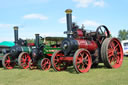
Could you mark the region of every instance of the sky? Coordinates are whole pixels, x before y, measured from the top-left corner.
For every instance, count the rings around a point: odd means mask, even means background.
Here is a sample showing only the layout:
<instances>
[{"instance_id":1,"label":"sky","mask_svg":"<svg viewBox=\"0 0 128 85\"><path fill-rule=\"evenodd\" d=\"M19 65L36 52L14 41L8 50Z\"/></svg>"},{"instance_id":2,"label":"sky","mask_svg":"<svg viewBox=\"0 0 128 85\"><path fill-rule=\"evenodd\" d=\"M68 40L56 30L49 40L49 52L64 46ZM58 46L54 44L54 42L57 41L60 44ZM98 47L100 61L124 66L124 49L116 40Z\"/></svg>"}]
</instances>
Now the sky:
<instances>
[{"instance_id":1,"label":"sky","mask_svg":"<svg viewBox=\"0 0 128 85\"><path fill-rule=\"evenodd\" d=\"M35 38L35 34L37 34L37 33L44 37L45 36L61 36L59 37L66 36L66 35L62 33L67 29L66 21L65 17L66 15L64 11L67 9L71 9L73 10L72 15L73 22L75 22L81 27L82 23L83 25L84 23L85 29L96 31L97 27L100 25L106 25L110 31L112 35L113 36L117 37L118 35L118 31L121 29L128 29L128 0L0 0L0 42L3 41L13 41L14 39L14 35L13 28L14 26L18 26L19 28L19 37L24 39L29 38Z\"/></svg>"}]
</instances>

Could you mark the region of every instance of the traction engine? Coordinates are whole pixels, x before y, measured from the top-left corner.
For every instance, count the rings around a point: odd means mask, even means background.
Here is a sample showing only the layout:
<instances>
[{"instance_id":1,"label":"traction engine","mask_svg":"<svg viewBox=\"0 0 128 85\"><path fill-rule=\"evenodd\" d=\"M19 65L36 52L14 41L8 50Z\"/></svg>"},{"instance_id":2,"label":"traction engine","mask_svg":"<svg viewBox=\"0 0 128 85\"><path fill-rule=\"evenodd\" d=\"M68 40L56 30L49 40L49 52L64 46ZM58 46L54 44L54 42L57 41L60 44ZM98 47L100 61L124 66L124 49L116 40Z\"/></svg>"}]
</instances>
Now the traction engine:
<instances>
[{"instance_id":1,"label":"traction engine","mask_svg":"<svg viewBox=\"0 0 128 85\"><path fill-rule=\"evenodd\" d=\"M11 47L9 53L5 54L3 57L2 63L3 67L7 69L11 69L14 68L14 67L17 63L21 68L25 69L29 67L29 62L31 59L29 54L31 53L32 46L34 46L34 43L27 43L27 41L25 40L20 39L22 38L18 38L18 28L16 25L14 28L14 32L15 46Z\"/></svg>"},{"instance_id":2,"label":"traction engine","mask_svg":"<svg viewBox=\"0 0 128 85\"><path fill-rule=\"evenodd\" d=\"M45 58L48 56L43 53L45 45L44 43L40 44L39 41L40 41L40 37L39 34L35 34L35 43L36 47L32 49L32 53L30 54L32 54L32 58L29 62L29 67L31 70L35 68L39 68L43 70L48 70L51 66L51 60L50 62L49 58Z\"/></svg>"},{"instance_id":3,"label":"traction engine","mask_svg":"<svg viewBox=\"0 0 128 85\"><path fill-rule=\"evenodd\" d=\"M40 43L41 38L40 40L41 35L40 37L39 34L35 34L35 39L36 37L35 41L36 39L35 43L36 47L32 49L32 54L31 52L32 59L33 60L29 61L29 67L31 70L37 68L44 70L49 70L51 66L51 60L50 60L53 53L54 52L58 50L60 50L60 46L54 45L56 46L47 45L43 43ZM59 37L58 38L59 40Z\"/></svg>"},{"instance_id":4,"label":"traction engine","mask_svg":"<svg viewBox=\"0 0 128 85\"><path fill-rule=\"evenodd\" d=\"M97 67L98 65L98 63L104 63L104 65L108 68L118 68L121 66L123 59L123 53L122 48L120 42L117 38L112 38L110 37L110 33L108 29L105 25L102 25L97 28L95 32L89 32L83 28L85 27L83 25L80 29L80 27L74 23L72 23L72 10L70 9L68 9L64 12L66 12L67 24L67 31L63 33L65 33L67 34L67 38L65 38L62 42L61 46L61 50L54 52L51 59L52 65L55 71L59 71L66 70L67 67L73 65L77 73L81 73L88 72L91 67Z\"/></svg>"}]
</instances>

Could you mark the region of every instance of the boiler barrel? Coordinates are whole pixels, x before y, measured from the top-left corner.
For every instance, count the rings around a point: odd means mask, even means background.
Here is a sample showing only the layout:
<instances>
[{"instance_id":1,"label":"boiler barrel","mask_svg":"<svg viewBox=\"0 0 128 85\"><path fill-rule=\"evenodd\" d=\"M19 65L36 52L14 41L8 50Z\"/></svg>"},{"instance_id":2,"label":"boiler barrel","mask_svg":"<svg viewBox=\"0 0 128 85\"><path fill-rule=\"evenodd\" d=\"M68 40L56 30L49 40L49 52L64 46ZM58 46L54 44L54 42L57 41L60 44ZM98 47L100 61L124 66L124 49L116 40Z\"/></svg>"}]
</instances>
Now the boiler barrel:
<instances>
[{"instance_id":1,"label":"boiler barrel","mask_svg":"<svg viewBox=\"0 0 128 85\"><path fill-rule=\"evenodd\" d=\"M92 39L92 41L88 40L83 40L79 39L77 40L78 44L78 48L84 48L90 51L95 51L98 47L96 43L96 41L95 43Z\"/></svg>"},{"instance_id":2,"label":"boiler barrel","mask_svg":"<svg viewBox=\"0 0 128 85\"><path fill-rule=\"evenodd\" d=\"M32 48L30 47L22 46L21 48L23 53L24 52L31 53L32 52Z\"/></svg>"}]
</instances>

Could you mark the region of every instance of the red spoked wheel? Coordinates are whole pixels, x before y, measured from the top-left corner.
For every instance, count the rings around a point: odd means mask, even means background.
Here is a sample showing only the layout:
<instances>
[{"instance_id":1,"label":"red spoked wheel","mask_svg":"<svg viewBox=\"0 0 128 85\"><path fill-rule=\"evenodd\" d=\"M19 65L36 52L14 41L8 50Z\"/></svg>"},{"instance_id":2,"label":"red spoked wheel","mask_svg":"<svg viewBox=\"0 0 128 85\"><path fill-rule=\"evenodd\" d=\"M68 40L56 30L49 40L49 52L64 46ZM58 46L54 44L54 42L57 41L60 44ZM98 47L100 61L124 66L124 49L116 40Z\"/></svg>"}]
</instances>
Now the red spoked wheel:
<instances>
[{"instance_id":1,"label":"red spoked wheel","mask_svg":"<svg viewBox=\"0 0 128 85\"><path fill-rule=\"evenodd\" d=\"M66 69L67 67L67 63L61 60L60 57L64 57L64 53L63 55L62 51L58 51L54 52L54 53L51 58L51 60L52 66L55 71L61 71Z\"/></svg>"},{"instance_id":2,"label":"red spoked wheel","mask_svg":"<svg viewBox=\"0 0 128 85\"><path fill-rule=\"evenodd\" d=\"M109 68L118 68L122 65L123 59L123 50L119 40L116 38L109 38L105 39L102 45L101 50L101 57L103 61L105 66Z\"/></svg>"},{"instance_id":3,"label":"red spoked wheel","mask_svg":"<svg viewBox=\"0 0 128 85\"><path fill-rule=\"evenodd\" d=\"M84 49L78 49L75 53L75 54L73 58L73 65L77 73L84 73L89 71L91 67L92 63L91 55L90 55L89 51L88 51Z\"/></svg>"},{"instance_id":4,"label":"red spoked wheel","mask_svg":"<svg viewBox=\"0 0 128 85\"><path fill-rule=\"evenodd\" d=\"M16 63L15 64L15 59L13 59L10 53L8 53L4 55L2 60L2 64L5 69L13 69Z\"/></svg>"},{"instance_id":5,"label":"red spoked wheel","mask_svg":"<svg viewBox=\"0 0 128 85\"><path fill-rule=\"evenodd\" d=\"M40 68L43 70L49 70L51 66L51 61L47 58L45 58L41 60L41 63Z\"/></svg>"},{"instance_id":6,"label":"red spoked wheel","mask_svg":"<svg viewBox=\"0 0 128 85\"><path fill-rule=\"evenodd\" d=\"M29 68L29 62L31 59L30 55L28 53L24 52L20 53L20 54L18 58L18 64L21 68L25 69Z\"/></svg>"}]
</instances>

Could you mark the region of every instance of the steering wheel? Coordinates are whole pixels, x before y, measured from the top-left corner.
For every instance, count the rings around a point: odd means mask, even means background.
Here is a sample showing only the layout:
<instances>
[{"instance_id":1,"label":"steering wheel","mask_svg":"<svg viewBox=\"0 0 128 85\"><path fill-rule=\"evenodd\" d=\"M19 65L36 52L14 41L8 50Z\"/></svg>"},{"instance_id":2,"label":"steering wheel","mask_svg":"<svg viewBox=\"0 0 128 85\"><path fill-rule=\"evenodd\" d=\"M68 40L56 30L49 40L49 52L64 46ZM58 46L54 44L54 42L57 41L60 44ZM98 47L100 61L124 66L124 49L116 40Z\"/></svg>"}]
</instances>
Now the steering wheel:
<instances>
[{"instance_id":1,"label":"steering wheel","mask_svg":"<svg viewBox=\"0 0 128 85\"><path fill-rule=\"evenodd\" d=\"M102 43L106 37L107 38L110 37L110 33L108 29L105 25L101 25L97 28L96 33L96 40L100 43L98 44L102 44Z\"/></svg>"}]
</instances>

